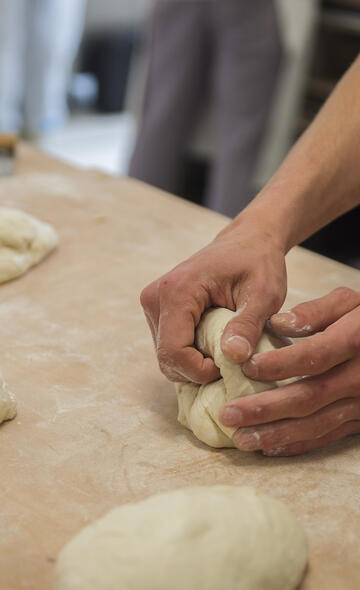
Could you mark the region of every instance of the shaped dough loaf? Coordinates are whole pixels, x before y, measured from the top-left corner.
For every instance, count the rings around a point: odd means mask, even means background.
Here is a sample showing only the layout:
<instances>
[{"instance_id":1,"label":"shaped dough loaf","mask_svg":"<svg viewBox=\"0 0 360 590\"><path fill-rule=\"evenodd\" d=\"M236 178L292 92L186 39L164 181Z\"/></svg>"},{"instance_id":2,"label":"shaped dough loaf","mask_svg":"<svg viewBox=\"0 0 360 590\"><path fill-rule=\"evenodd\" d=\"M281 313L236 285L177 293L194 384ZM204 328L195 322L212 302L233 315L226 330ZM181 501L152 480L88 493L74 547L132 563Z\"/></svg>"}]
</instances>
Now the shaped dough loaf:
<instances>
[{"instance_id":1,"label":"shaped dough loaf","mask_svg":"<svg viewBox=\"0 0 360 590\"><path fill-rule=\"evenodd\" d=\"M19 276L26 272L29 268L37 264L52 250L56 247L58 240L56 232L49 224L45 223L26 213L19 210L5 207L0 207L0 283L6 282Z\"/></svg>"},{"instance_id":2,"label":"shaped dough loaf","mask_svg":"<svg viewBox=\"0 0 360 590\"><path fill-rule=\"evenodd\" d=\"M302 528L290 511L283 503L251 488L230 486L189 488L163 493L134 504L128 504L116 508L78 533L60 553L55 572L54 590L295 590L302 578L307 561L307 542Z\"/></svg>"},{"instance_id":3,"label":"shaped dough loaf","mask_svg":"<svg viewBox=\"0 0 360 590\"><path fill-rule=\"evenodd\" d=\"M210 310L203 315L196 332L196 346L204 354L214 359L215 365L219 367L222 378L209 384L203 385L192 383L179 383L175 384L179 408L178 419L180 423L192 431L198 439L213 447L234 447L232 436L236 429L223 426L219 420L219 411L222 405L235 398L250 395L277 387L285 382L264 382L252 380L245 376L240 365L229 361L222 352L220 344L222 333L228 322L234 317L235 313L227 309L219 308ZM262 352L285 346L289 342L265 330L255 352Z\"/></svg>"},{"instance_id":4,"label":"shaped dough loaf","mask_svg":"<svg viewBox=\"0 0 360 590\"><path fill-rule=\"evenodd\" d=\"M16 414L16 403L15 396L9 391L5 382L0 375L0 425L4 421L13 419Z\"/></svg>"}]
</instances>

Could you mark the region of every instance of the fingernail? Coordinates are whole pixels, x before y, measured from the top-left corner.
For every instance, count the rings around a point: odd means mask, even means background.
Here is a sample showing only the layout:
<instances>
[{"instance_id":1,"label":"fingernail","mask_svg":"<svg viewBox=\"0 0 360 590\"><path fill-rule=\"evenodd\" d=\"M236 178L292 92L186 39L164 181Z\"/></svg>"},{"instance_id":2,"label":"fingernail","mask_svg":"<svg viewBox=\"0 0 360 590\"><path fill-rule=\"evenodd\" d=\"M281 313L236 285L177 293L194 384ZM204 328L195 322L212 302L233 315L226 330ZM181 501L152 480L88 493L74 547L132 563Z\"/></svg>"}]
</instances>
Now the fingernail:
<instances>
[{"instance_id":1,"label":"fingernail","mask_svg":"<svg viewBox=\"0 0 360 590\"><path fill-rule=\"evenodd\" d=\"M284 453L285 449L285 447L282 447L280 446L275 448L266 450L265 450L261 453L266 456L278 456Z\"/></svg>"},{"instance_id":2,"label":"fingernail","mask_svg":"<svg viewBox=\"0 0 360 590\"><path fill-rule=\"evenodd\" d=\"M277 323L282 324L291 325L295 325L297 317L296 317L295 313L289 310L279 313L275 314L272 319L277 321Z\"/></svg>"},{"instance_id":3,"label":"fingernail","mask_svg":"<svg viewBox=\"0 0 360 590\"><path fill-rule=\"evenodd\" d=\"M252 351L251 345L247 339L239 335L232 335L225 340L225 344L229 344L232 343L236 344L236 348L234 347L238 356L244 357L248 358L251 355Z\"/></svg>"},{"instance_id":4,"label":"fingernail","mask_svg":"<svg viewBox=\"0 0 360 590\"><path fill-rule=\"evenodd\" d=\"M261 449L260 437L259 433L255 431L245 432L239 430L234 435L233 440L236 446L239 450L248 451L253 451Z\"/></svg>"},{"instance_id":5,"label":"fingernail","mask_svg":"<svg viewBox=\"0 0 360 590\"><path fill-rule=\"evenodd\" d=\"M255 355L241 367L246 376L255 379L258 377L259 369L257 362L257 359L258 355Z\"/></svg>"},{"instance_id":6,"label":"fingernail","mask_svg":"<svg viewBox=\"0 0 360 590\"><path fill-rule=\"evenodd\" d=\"M228 406L223 408L220 414L220 420L227 426L233 426L240 425L242 421L243 417L242 413L237 407L233 406Z\"/></svg>"}]
</instances>

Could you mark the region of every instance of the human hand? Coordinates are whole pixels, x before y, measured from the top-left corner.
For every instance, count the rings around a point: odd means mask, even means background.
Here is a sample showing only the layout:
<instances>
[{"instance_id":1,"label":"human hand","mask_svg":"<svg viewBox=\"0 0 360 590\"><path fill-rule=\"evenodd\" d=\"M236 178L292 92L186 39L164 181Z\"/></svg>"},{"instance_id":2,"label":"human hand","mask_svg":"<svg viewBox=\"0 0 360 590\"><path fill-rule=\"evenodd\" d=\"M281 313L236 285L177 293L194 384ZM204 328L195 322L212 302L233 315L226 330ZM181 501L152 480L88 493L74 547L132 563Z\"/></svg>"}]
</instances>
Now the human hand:
<instances>
[{"instance_id":1,"label":"human hand","mask_svg":"<svg viewBox=\"0 0 360 590\"><path fill-rule=\"evenodd\" d=\"M263 454L273 456L290 456L323 447L348 435L360 432L360 293L342 286L321 298L298 305L289 312L275 315L270 320L273 329L279 334L292 337L308 337L288 347L256 355L242 366L245 374L252 378L262 380L280 380L296 376L306 375L306 377L288 385L244 398L233 400L221 409L220 418L225 426L239 427L233 438L237 447L246 451L262 450Z\"/></svg>"},{"instance_id":2,"label":"human hand","mask_svg":"<svg viewBox=\"0 0 360 590\"><path fill-rule=\"evenodd\" d=\"M207 383L219 377L219 371L212 359L204 357L194 346L194 332L203 312L210 307L224 307L239 312L227 326L222 336L222 350L229 358L238 362L244 362L250 357L261 335L265 321L280 309L286 295L286 273L284 252L274 237L275 232L269 233L267 229L253 223L244 223L240 221L227 227L207 246L144 289L141 295L141 301L153 338L161 370L171 381L191 381L199 383Z\"/></svg>"}]
</instances>

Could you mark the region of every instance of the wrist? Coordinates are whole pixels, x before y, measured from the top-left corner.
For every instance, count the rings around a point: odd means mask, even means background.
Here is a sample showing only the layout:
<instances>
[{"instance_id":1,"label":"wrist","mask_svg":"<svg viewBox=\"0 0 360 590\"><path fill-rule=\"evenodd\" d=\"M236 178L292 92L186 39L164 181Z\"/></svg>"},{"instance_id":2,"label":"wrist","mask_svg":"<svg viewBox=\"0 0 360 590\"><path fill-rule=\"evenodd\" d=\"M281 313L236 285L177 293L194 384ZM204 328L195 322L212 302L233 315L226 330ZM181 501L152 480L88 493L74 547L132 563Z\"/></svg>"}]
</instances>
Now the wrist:
<instances>
[{"instance_id":1,"label":"wrist","mask_svg":"<svg viewBox=\"0 0 360 590\"><path fill-rule=\"evenodd\" d=\"M279 186L275 184L266 187L261 191L244 212L244 221L258 226L267 238L281 250L285 255L295 245L299 244L299 222L302 217L301 206L301 197L295 198L293 187Z\"/></svg>"},{"instance_id":2,"label":"wrist","mask_svg":"<svg viewBox=\"0 0 360 590\"><path fill-rule=\"evenodd\" d=\"M294 246L300 243L320 227L321 223L319 212L319 202L323 201L323 187L324 181L320 173L314 179L314 171L311 166L300 164L295 158L295 163L289 158L268 182L265 186L253 200L234 220L234 225L242 224L243 228L245 223L256 227L262 233L285 254Z\"/></svg>"},{"instance_id":3,"label":"wrist","mask_svg":"<svg viewBox=\"0 0 360 590\"><path fill-rule=\"evenodd\" d=\"M268 208L265 203L258 207L250 205L235 217L233 221L216 236L215 240L219 239L228 238L235 242L244 243L244 239L248 243L253 243L254 247L260 247L260 243L270 250L277 250L285 255L287 251L288 236L283 224L278 223L278 218L273 215L269 217L268 212Z\"/></svg>"}]
</instances>

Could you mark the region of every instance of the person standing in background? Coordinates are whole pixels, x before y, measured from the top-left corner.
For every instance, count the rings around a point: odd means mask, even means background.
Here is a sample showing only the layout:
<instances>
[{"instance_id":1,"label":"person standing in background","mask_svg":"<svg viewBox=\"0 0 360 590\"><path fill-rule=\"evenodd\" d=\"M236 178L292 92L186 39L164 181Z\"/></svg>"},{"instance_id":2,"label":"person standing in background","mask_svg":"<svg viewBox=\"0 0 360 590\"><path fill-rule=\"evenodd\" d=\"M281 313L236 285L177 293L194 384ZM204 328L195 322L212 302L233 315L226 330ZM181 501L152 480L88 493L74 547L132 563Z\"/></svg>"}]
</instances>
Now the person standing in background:
<instances>
[{"instance_id":1,"label":"person standing in background","mask_svg":"<svg viewBox=\"0 0 360 590\"><path fill-rule=\"evenodd\" d=\"M71 70L81 37L87 0L0 0L0 132L20 132L29 137L40 135L55 130L64 124L67 114L67 91Z\"/></svg>"},{"instance_id":2,"label":"person standing in background","mask_svg":"<svg viewBox=\"0 0 360 590\"><path fill-rule=\"evenodd\" d=\"M207 87L212 95L215 106L217 145L205 198L206 206L232 217L246 206L251 198L251 183L271 105L281 63L282 48L274 0L221 0L158 0L154 9L148 77L142 118L130 167L129 175L171 192L177 192L183 158L201 109L207 102Z\"/></svg>"}]
</instances>

